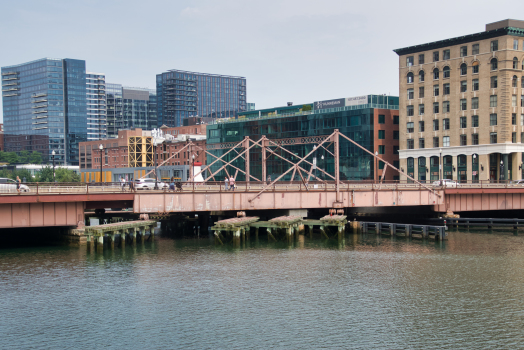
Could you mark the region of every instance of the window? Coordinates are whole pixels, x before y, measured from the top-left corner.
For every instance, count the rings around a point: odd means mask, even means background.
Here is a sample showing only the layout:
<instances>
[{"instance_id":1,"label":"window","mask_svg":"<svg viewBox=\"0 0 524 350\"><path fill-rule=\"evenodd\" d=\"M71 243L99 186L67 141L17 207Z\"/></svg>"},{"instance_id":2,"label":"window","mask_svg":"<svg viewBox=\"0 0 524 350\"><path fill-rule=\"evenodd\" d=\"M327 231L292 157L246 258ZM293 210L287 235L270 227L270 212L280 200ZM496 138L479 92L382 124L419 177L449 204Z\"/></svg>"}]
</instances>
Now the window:
<instances>
[{"instance_id":1,"label":"window","mask_svg":"<svg viewBox=\"0 0 524 350\"><path fill-rule=\"evenodd\" d=\"M424 132L425 125L424 121L419 121L419 132Z\"/></svg>"},{"instance_id":2,"label":"window","mask_svg":"<svg viewBox=\"0 0 524 350\"><path fill-rule=\"evenodd\" d=\"M440 103L437 102L433 103L433 112L434 114L438 114L439 112L439 104Z\"/></svg>"},{"instance_id":3,"label":"window","mask_svg":"<svg viewBox=\"0 0 524 350\"><path fill-rule=\"evenodd\" d=\"M491 83L490 87L493 88L497 88L498 83L497 85L497 83L498 79L497 81L497 76L492 76L491 79Z\"/></svg>"},{"instance_id":4,"label":"window","mask_svg":"<svg viewBox=\"0 0 524 350\"><path fill-rule=\"evenodd\" d=\"M410 149L414 149L414 140L412 139L407 139L407 148Z\"/></svg>"},{"instance_id":5,"label":"window","mask_svg":"<svg viewBox=\"0 0 524 350\"><path fill-rule=\"evenodd\" d=\"M439 85L434 85L434 89L433 87L434 92L434 96L439 96Z\"/></svg>"},{"instance_id":6,"label":"window","mask_svg":"<svg viewBox=\"0 0 524 350\"><path fill-rule=\"evenodd\" d=\"M490 114L490 126L496 126L497 124L497 114Z\"/></svg>"},{"instance_id":7,"label":"window","mask_svg":"<svg viewBox=\"0 0 524 350\"><path fill-rule=\"evenodd\" d=\"M414 98L414 90L415 89L411 88L407 90L407 95L409 100L410 98L410 100Z\"/></svg>"},{"instance_id":8,"label":"window","mask_svg":"<svg viewBox=\"0 0 524 350\"><path fill-rule=\"evenodd\" d=\"M421 149L425 148L425 143L424 138L419 138L419 148Z\"/></svg>"},{"instance_id":9,"label":"window","mask_svg":"<svg viewBox=\"0 0 524 350\"><path fill-rule=\"evenodd\" d=\"M516 137L517 133L516 132L512 132L512 143L517 143L517 135Z\"/></svg>"},{"instance_id":10,"label":"window","mask_svg":"<svg viewBox=\"0 0 524 350\"><path fill-rule=\"evenodd\" d=\"M517 116L516 118L516 113L512 113L512 125L517 125L517 119L516 121Z\"/></svg>"},{"instance_id":11,"label":"window","mask_svg":"<svg viewBox=\"0 0 524 350\"><path fill-rule=\"evenodd\" d=\"M439 129L439 123L438 119L434 119L433 122L433 131L438 131Z\"/></svg>"},{"instance_id":12,"label":"window","mask_svg":"<svg viewBox=\"0 0 524 350\"><path fill-rule=\"evenodd\" d=\"M491 70L497 70L498 66L498 62L496 58L492 58L490 62L491 68Z\"/></svg>"},{"instance_id":13,"label":"window","mask_svg":"<svg viewBox=\"0 0 524 350\"><path fill-rule=\"evenodd\" d=\"M479 63L480 62L476 61L474 63L473 61L472 68L472 73L474 74L478 74L479 70Z\"/></svg>"},{"instance_id":14,"label":"window","mask_svg":"<svg viewBox=\"0 0 524 350\"><path fill-rule=\"evenodd\" d=\"M490 46L490 50L491 52L499 50L498 49L498 40L493 40L492 42L491 40Z\"/></svg>"},{"instance_id":15,"label":"window","mask_svg":"<svg viewBox=\"0 0 524 350\"><path fill-rule=\"evenodd\" d=\"M478 91L479 89L479 79L473 79L472 82L472 87L473 91Z\"/></svg>"},{"instance_id":16,"label":"window","mask_svg":"<svg viewBox=\"0 0 524 350\"><path fill-rule=\"evenodd\" d=\"M399 125L399 117L400 116L396 115L394 116L393 117L393 124L395 125Z\"/></svg>"},{"instance_id":17,"label":"window","mask_svg":"<svg viewBox=\"0 0 524 350\"><path fill-rule=\"evenodd\" d=\"M518 79L516 75L514 75L512 79L512 87L516 88L517 87L517 83Z\"/></svg>"},{"instance_id":18,"label":"window","mask_svg":"<svg viewBox=\"0 0 524 350\"><path fill-rule=\"evenodd\" d=\"M490 143L494 144L497 143L497 133L495 132L491 132L490 135Z\"/></svg>"},{"instance_id":19,"label":"window","mask_svg":"<svg viewBox=\"0 0 524 350\"><path fill-rule=\"evenodd\" d=\"M513 59L513 69L518 69L518 64L519 62L517 58L515 56Z\"/></svg>"},{"instance_id":20,"label":"window","mask_svg":"<svg viewBox=\"0 0 524 350\"><path fill-rule=\"evenodd\" d=\"M471 118L471 126L474 127L478 127L479 124L478 119L478 115L473 115Z\"/></svg>"},{"instance_id":21,"label":"window","mask_svg":"<svg viewBox=\"0 0 524 350\"><path fill-rule=\"evenodd\" d=\"M460 47L460 57L464 57L467 56L467 46L464 46Z\"/></svg>"},{"instance_id":22,"label":"window","mask_svg":"<svg viewBox=\"0 0 524 350\"><path fill-rule=\"evenodd\" d=\"M450 68L451 67L447 66L443 68L443 77L446 78L450 78Z\"/></svg>"},{"instance_id":23,"label":"window","mask_svg":"<svg viewBox=\"0 0 524 350\"><path fill-rule=\"evenodd\" d=\"M378 118L378 123L381 124L385 124L385 115L380 115L379 113Z\"/></svg>"},{"instance_id":24,"label":"window","mask_svg":"<svg viewBox=\"0 0 524 350\"><path fill-rule=\"evenodd\" d=\"M424 71L421 70L419 73L419 82L424 82Z\"/></svg>"},{"instance_id":25,"label":"window","mask_svg":"<svg viewBox=\"0 0 524 350\"><path fill-rule=\"evenodd\" d=\"M394 140L398 140L399 138L399 132L398 130L394 130L393 133L393 138Z\"/></svg>"},{"instance_id":26,"label":"window","mask_svg":"<svg viewBox=\"0 0 524 350\"><path fill-rule=\"evenodd\" d=\"M460 117L460 128L467 128L467 117Z\"/></svg>"},{"instance_id":27,"label":"window","mask_svg":"<svg viewBox=\"0 0 524 350\"><path fill-rule=\"evenodd\" d=\"M467 90L467 81L461 81L460 86L460 91L462 92L466 92Z\"/></svg>"},{"instance_id":28,"label":"window","mask_svg":"<svg viewBox=\"0 0 524 350\"><path fill-rule=\"evenodd\" d=\"M512 107L517 107L517 97L516 95L512 95L512 99L511 102L512 100L511 104L512 102Z\"/></svg>"},{"instance_id":29,"label":"window","mask_svg":"<svg viewBox=\"0 0 524 350\"><path fill-rule=\"evenodd\" d=\"M424 87L422 86L420 87L419 88L419 98L424 98Z\"/></svg>"},{"instance_id":30,"label":"window","mask_svg":"<svg viewBox=\"0 0 524 350\"><path fill-rule=\"evenodd\" d=\"M524 95L521 95L521 107L524 107Z\"/></svg>"},{"instance_id":31,"label":"window","mask_svg":"<svg viewBox=\"0 0 524 350\"><path fill-rule=\"evenodd\" d=\"M407 133L413 133L414 131L414 122L408 122L407 125Z\"/></svg>"},{"instance_id":32,"label":"window","mask_svg":"<svg viewBox=\"0 0 524 350\"><path fill-rule=\"evenodd\" d=\"M414 81L414 76L412 72L409 72L407 75L407 83L413 83Z\"/></svg>"},{"instance_id":33,"label":"window","mask_svg":"<svg viewBox=\"0 0 524 350\"><path fill-rule=\"evenodd\" d=\"M450 93L450 84L448 83L444 84L443 85L443 95L449 95Z\"/></svg>"},{"instance_id":34,"label":"window","mask_svg":"<svg viewBox=\"0 0 524 350\"><path fill-rule=\"evenodd\" d=\"M524 114L521 114L521 121L520 125L523 126L524 126Z\"/></svg>"},{"instance_id":35,"label":"window","mask_svg":"<svg viewBox=\"0 0 524 350\"><path fill-rule=\"evenodd\" d=\"M435 62L439 61L439 53L440 52L436 51L434 52L433 53L433 62Z\"/></svg>"},{"instance_id":36,"label":"window","mask_svg":"<svg viewBox=\"0 0 524 350\"><path fill-rule=\"evenodd\" d=\"M378 139L385 139L385 130L378 130Z\"/></svg>"},{"instance_id":37,"label":"window","mask_svg":"<svg viewBox=\"0 0 524 350\"><path fill-rule=\"evenodd\" d=\"M443 139L443 147L449 147L450 145L450 137L448 136L444 136Z\"/></svg>"},{"instance_id":38,"label":"window","mask_svg":"<svg viewBox=\"0 0 524 350\"><path fill-rule=\"evenodd\" d=\"M419 104L418 109L419 109L418 114L420 115L424 115L424 104Z\"/></svg>"},{"instance_id":39,"label":"window","mask_svg":"<svg viewBox=\"0 0 524 350\"><path fill-rule=\"evenodd\" d=\"M471 100L471 109L478 109L479 107L479 98L477 97L473 97Z\"/></svg>"},{"instance_id":40,"label":"window","mask_svg":"<svg viewBox=\"0 0 524 350\"><path fill-rule=\"evenodd\" d=\"M394 155L398 154L399 148L399 146L393 146L393 153Z\"/></svg>"},{"instance_id":41,"label":"window","mask_svg":"<svg viewBox=\"0 0 524 350\"><path fill-rule=\"evenodd\" d=\"M438 80L439 78L439 72L438 68L436 68L433 70L434 80Z\"/></svg>"},{"instance_id":42,"label":"window","mask_svg":"<svg viewBox=\"0 0 524 350\"><path fill-rule=\"evenodd\" d=\"M443 130L448 130L450 129L450 125L449 118L445 118L444 120L443 118Z\"/></svg>"},{"instance_id":43,"label":"window","mask_svg":"<svg viewBox=\"0 0 524 350\"><path fill-rule=\"evenodd\" d=\"M419 54L418 58L418 62L419 64L423 64L425 63L424 60L424 54Z\"/></svg>"},{"instance_id":44,"label":"window","mask_svg":"<svg viewBox=\"0 0 524 350\"><path fill-rule=\"evenodd\" d=\"M462 63L460 67L460 74L462 75L466 75L467 73L467 65L464 63Z\"/></svg>"},{"instance_id":45,"label":"window","mask_svg":"<svg viewBox=\"0 0 524 350\"><path fill-rule=\"evenodd\" d=\"M460 136L460 146L466 146L467 144L467 135L463 134L461 135Z\"/></svg>"},{"instance_id":46,"label":"window","mask_svg":"<svg viewBox=\"0 0 524 350\"><path fill-rule=\"evenodd\" d=\"M473 44L472 47L472 54L475 55L479 54L479 44Z\"/></svg>"},{"instance_id":47,"label":"window","mask_svg":"<svg viewBox=\"0 0 524 350\"><path fill-rule=\"evenodd\" d=\"M467 100L465 99L461 99L460 102L460 110L464 111L467 110Z\"/></svg>"},{"instance_id":48,"label":"window","mask_svg":"<svg viewBox=\"0 0 524 350\"><path fill-rule=\"evenodd\" d=\"M450 51L449 49L447 50L443 50L443 59L445 60L449 60L450 58Z\"/></svg>"},{"instance_id":49,"label":"window","mask_svg":"<svg viewBox=\"0 0 524 350\"><path fill-rule=\"evenodd\" d=\"M444 101L443 104L443 113L450 113L450 102L448 101Z\"/></svg>"},{"instance_id":50,"label":"window","mask_svg":"<svg viewBox=\"0 0 524 350\"><path fill-rule=\"evenodd\" d=\"M407 108L407 115L409 116L413 116L414 114L414 106L412 105L408 105Z\"/></svg>"},{"instance_id":51,"label":"window","mask_svg":"<svg viewBox=\"0 0 524 350\"><path fill-rule=\"evenodd\" d=\"M476 134L472 134L472 145L477 145L479 144L478 135L479 134L474 133Z\"/></svg>"},{"instance_id":52,"label":"window","mask_svg":"<svg viewBox=\"0 0 524 350\"><path fill-rule=\"evenodd\" d=\"M521 88L523 88L524 90L524 77L521 77Z\"/></svg>"},{"instance_id":53,"label":"window","mask_svg":"<svg viewBox=\"0 0 524 350\"><path fill-rule=\"evenodd\" d=\"M412 66L414 63L414 56L408 56L407 59L407 66Z\"/></svg>"},{"instance_id":54,"label":"window","mask_svg":"<svg viewBox=\"0 0 524 350\"><path fill-rule=\"evenodd\" d=\"M433 148L438 148L439 146L439 138L437 137L433 137Z\"/></svg>"},{"instance_id":55,"label":"window","mask_svg":"<svg viewBox=\"0 0 524 350\"><path fill-rule=\"evenodd\" d=\"M379 145L378 148L379 154L383 155L384 153L385 155L385 145Z\"/></svg>"},{"instance_id":56,"label":"window","mask_svg":"<svg viewBox=\"0 0 524 350\"><path fill-rule=\"evenodd\" d=\"M518 50L518 45L519 41L517 40L513 40L513 48L514 50Z\"/></svg>"}]
</instances>

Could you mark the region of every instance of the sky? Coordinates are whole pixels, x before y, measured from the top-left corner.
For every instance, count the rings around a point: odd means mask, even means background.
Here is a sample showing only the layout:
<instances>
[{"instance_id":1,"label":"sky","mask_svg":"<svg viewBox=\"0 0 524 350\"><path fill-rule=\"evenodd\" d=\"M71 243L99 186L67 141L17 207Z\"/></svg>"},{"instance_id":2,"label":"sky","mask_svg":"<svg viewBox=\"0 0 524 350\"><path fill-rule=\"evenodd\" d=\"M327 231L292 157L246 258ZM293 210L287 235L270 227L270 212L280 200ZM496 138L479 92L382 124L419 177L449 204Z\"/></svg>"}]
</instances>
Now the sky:
<instances>
[{"instance_id":1,"label":"sky","mask_svg":"<svg viewBox=\"0 0 524 350\"><path fill-rule=\"evenodd\" d=\"M0 66L14 65L46 57L85 59L88 71L106 73L106 82L122 84L126 86L155 88L155 75L171 69L247 77L247 102L255 102L257 109L282 106L289 102L296 104L370 94L398 95L398 58L393 49L485 31L485 24L508 18L523 19L513 16L524 11L524 3L497 0L496 7L492 2L442 0L438 2L393 1L285 0L197 0L193 1L135 0L0 0Z\"/></svg>"}]
</instances>

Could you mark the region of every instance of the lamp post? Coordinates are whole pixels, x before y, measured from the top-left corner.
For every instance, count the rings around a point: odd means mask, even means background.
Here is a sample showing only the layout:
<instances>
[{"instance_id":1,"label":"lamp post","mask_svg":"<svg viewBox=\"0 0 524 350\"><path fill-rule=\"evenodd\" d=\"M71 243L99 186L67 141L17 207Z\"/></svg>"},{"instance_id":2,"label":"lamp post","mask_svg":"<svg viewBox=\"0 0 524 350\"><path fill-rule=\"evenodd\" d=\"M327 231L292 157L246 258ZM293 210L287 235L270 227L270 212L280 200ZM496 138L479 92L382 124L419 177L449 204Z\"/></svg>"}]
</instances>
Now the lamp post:
<instances>
[{"instance_id":1,"label":"lamp post","mask_svg":"<svg viewBox=\"0 0 524 350\"><path fill-rule=\"evenodd\" d=\"M99 145L100 155L100 180L101 184L103 182L102 180L103 172L102 174L103 166L103 145L101 144Z\"/></svg>"},{"instance_id":2,"label":"lamp post","mask_svg":"<svg viewBox=\"0 0 524 350\"><path fill-rule=\"evenodd\" d=\"M323 166L324 166L324 155L322 155L321 158ZM323 172L322 174L322 178L325 179L325 176Z\"/></svg>"},{"instance_id":3,"label":"lamp post","mask_svg":"<svg viewBox=\"0 0 524 350\"><path fill-rule=\"evenodd\" d=\"M192 158L192 165L191 174L193 185L193 192L194 190L194 186L195 182L194 175L194 168L195 156L193 153Z\"/></svg>"},{"instance_id":4,"label":"lamp post","mask_svg":"<svg viewBox=\"0 0 524 350\"><path fill-rule=\"evenodd\" d=\"M313 162L313 168L315 171L315 175L314 173L315 179L316 181L317 177L317 162L316 153L314 153ZM313 150L316 151L317 146L315 145L314 144Z\"/></svg>"},{"instance_id":5,"label":"lamp post","mask_svg":"<svg viewBox=\"0 0 524 350\"><path fill-rule=\"evenodd\" d=\"M376 151L375 154L375 184L378 180L378 151Z\"/></svg>"},{"instance_id":6,"label":"lamp post","mask_svg":"<svg viewBox=\"0 0 524 350\"><path fill-rule=\"evenodd\" d=\"M55 175L55 154L56 154L54 150L52 152L53 171L53 182L56 182Z\"/></svg>"},{"instance_id":7,"label":"lamp post","mask_svg":"<svg viewBox=\"0 0 524 350\"><path fill-rule=\"evenodd\" d=\"M472 159L473 159L472 164L472 170L473 168L473 166L476 162L476 154L473 154ZM472 171L472 183L474 182L473 180L473 169ZM478 170L477 171L478 173Z\"/></svg>"},{"instance_id":8,"label":"lamp post","mask_svg":"<svg viewBox=\"0 0 524 350\"><path fill-rule=\"evenodd\" d=\"M439 168L439 175L441 184L442 186L443 172L442 155L442 150L440 147L439 151L440 151Z\"/></svg>"},{"instance_id":9,"label":"lamp post","mask_svg":"<svg viewBox=\"0 0 524 350\"><path fill-rule=\"evenodd\" d=\"M500 181L502 181L503 180L503 176L504 164L502 160L500 162Z\"/></svg>"}]
</instances>

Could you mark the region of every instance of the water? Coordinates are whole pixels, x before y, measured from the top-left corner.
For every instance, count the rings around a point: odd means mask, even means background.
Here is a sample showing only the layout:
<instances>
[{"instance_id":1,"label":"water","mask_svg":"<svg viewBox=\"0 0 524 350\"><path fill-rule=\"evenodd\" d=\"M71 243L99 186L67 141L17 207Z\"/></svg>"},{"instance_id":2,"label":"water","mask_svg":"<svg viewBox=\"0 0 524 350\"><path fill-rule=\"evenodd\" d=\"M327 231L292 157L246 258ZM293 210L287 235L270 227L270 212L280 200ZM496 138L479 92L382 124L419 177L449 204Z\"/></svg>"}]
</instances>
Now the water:
<instances>
[{"instance_id":1,"label":"water","mask_svg":"<svg viewBox=\"0 0 524 350\"><path fill-rule=\"evenodd\" d=\"M211 240L174 240L160 237L153 243L95 253L83 248L48 247L0 250L0 349L254 349L326 349L515 349L524 347L524 236L515 236L511 233L450 232L449 241L443 242L397 239L372 235L347 235L344 242L302 239L291 247L284 243L256 243L253 238L246 248L216 247Z\"/></svg>"}]
</instances>

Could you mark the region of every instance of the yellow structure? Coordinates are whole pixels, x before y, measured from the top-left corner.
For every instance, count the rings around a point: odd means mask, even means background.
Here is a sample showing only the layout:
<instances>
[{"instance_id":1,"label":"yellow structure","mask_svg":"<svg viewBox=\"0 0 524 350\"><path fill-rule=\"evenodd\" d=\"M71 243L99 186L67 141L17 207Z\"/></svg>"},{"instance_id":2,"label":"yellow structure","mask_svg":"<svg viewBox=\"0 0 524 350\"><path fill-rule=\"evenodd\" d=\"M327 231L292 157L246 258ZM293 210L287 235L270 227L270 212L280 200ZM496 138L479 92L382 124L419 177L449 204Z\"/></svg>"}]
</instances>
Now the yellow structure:
<instances>
[{"instance_id":1,"label":"yellow structure","mask_svg":"<svg viewBox=\"0 0 524 350\"><path fill-rule=\"evenodd\" d=\"M154 155L153 150L152 137L148 136L131 136L128 140L128 166L133 168L146 167L153 166L154 162Z\"/></svg>"}]
</instances>

